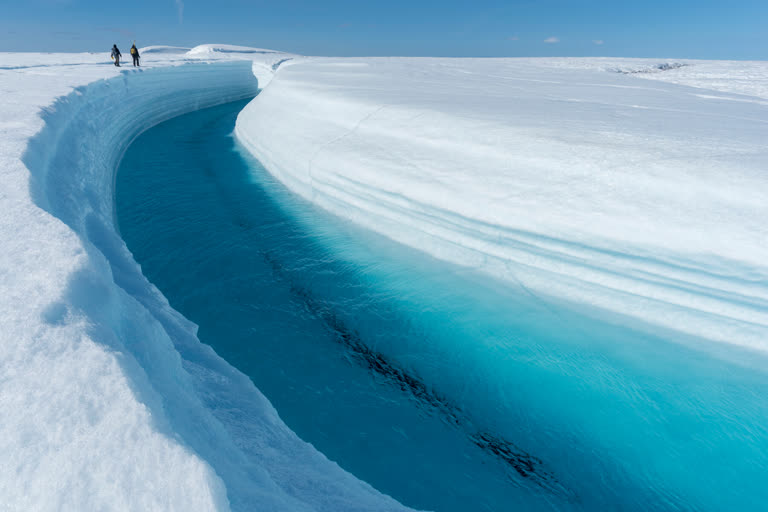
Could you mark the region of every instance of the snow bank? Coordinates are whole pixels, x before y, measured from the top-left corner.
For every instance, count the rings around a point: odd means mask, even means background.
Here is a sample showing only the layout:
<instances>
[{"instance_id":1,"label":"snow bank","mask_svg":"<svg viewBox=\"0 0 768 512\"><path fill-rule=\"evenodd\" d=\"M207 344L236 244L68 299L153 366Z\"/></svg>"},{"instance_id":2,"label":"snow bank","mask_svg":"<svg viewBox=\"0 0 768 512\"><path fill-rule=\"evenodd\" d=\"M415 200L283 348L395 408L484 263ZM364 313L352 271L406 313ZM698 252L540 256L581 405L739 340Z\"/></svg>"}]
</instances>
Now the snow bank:
<instances>
[{"instance_id":1,"label":"snow bank","mask_svg":"<svg viewBox=\"0 0 768 512\"><path fill-rule=\"evenodd\" d=\"M605 59L317 59L301 61L280 71L263 93L240 114L235 134L272 173L300 195L341 216L442 259L477 268L519 286L522 292L567 302L592 314L655 331L668 329L708 340L768 350L768 202L768 109L759 96L724 94L723 76L733 76L732 91L744 75L768 79L768 63L725 63L729 73L691 75L698 64L652 73L625 75L602 70L647 69L659 62ZM660 82L656 77L678 77L685 72L699 89Z\"/></svg>"},{"instance_id":2,"label":"snow bank","mask_svg":"<svg viewBox=\"0 0 768 512\"><path fill-rule=\"evenodd\" d=\"M0 56L0 147L1 208L0 294L3 298L0 357L0 491L2 507L14 510L307 510L403 510L402 506L346 473L293 434L251 382L196 339L196 327L172 309L160 292L145 279L113 226L113 175L123 151L139 132L173 115L253 95L257 89L250 61L185 64L169 60L155 69L122 72L112 66L92 65L104 56L58 56L53 59L28 54L11 58Z\"/></svg>"}]
</instances>

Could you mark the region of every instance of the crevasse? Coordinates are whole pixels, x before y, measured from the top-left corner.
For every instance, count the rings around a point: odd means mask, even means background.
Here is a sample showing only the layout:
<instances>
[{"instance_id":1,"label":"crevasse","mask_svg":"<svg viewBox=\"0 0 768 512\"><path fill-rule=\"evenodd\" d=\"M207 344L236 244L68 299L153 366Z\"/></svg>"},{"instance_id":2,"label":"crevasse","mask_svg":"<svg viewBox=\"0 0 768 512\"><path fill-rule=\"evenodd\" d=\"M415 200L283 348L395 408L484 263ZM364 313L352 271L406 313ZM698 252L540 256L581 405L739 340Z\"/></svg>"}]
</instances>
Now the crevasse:
<instances>
[{"instance_id":1,"label":"crevasse","mask_svg":"<svg viewBox=\"0 0 768 512\"><path fill-rule=\"evenodd\" d=\"M7 506L40 510L118 508L153 510L335 510L403 510L399 504L352 477L293 434L251 382L196 339L196 327L172 309L159 291L146 280L116 231L113 216L114 172L125 149L141 131L175 115L256 95L259 87L250 61L179 65L129 73L81 87L43 111L44 128L30 141L23 160L30 173L30 193L34 202L65 225L55 226L63 260L51 261L49 271L61 282L62 296L41 305L41 325L31 316L28 322L36 333L20 337L11 358L37 362L37 372L23 365L23 377L10 381L6 396L28 396L9 386L34 386L39 399L20 406L11 423L3 424L1 453L7 453L5 471L15 472L25 484L17 487L15 478L1 478L0 491Z\"/></svg>"}]
</instances>

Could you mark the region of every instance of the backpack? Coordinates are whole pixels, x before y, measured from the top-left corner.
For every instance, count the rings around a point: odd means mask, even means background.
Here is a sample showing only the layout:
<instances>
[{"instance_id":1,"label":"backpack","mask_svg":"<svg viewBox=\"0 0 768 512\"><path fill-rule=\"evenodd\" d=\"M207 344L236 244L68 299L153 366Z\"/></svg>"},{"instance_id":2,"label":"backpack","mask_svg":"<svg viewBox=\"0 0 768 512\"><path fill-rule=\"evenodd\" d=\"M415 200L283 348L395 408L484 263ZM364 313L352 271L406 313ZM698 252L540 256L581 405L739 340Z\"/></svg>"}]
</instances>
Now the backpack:
<instances>
[{"instance_id":1,"label":"backpack","mask_svg":"<svg viewBox=\"0 0 768 512\"><path fill-rule=\"evenodd\" d=\"M133 56L134 55L137 53L137 49L135 47L131 47L130 52Z\"/></svg>"}]
</instances>

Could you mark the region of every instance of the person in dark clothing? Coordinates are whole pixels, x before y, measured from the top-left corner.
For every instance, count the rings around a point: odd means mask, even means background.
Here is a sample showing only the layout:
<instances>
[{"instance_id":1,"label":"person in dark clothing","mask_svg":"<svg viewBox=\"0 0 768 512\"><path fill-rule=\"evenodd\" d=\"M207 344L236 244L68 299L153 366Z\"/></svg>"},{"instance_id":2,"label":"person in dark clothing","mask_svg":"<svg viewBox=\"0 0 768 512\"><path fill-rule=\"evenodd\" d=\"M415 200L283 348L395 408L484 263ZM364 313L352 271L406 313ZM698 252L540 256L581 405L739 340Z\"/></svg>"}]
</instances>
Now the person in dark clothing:
<instances>
[{"instance_id":1,"label":"person in dark clothing","mask_svg":"<svg viewBox=\"0 0 768 512\"><path fill-rule=\"evenodd\" d=\"M114 60L114 65L118 67L120 67L120 63L119 63L121 55L121 54L118 48L117 48L116 44L114 44L112 50L111 55Z\"/></svg>"},{"instance_id":2,"label":"person in dark clothing","mask_svg":"<svg viewBox=\"0 0 768 512\"><path fill-rule=\"evenodd\" d=\"M139 59L140 57L138 49L136 48L135 41L130 50L130 54L132 55L133 61L133 65L136 66L140 66Z\"/></svg>"}]
</instances>

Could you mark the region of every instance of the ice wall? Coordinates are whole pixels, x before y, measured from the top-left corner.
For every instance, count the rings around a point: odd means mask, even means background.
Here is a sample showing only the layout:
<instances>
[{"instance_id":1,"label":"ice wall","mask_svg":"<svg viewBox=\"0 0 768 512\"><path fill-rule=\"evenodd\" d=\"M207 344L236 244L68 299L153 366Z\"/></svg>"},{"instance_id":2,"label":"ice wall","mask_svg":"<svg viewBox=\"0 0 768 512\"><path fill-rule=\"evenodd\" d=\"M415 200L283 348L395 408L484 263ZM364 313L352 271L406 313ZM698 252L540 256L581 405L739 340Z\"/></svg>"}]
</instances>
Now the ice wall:
<instances>
[{"instance_id":1,"label":"ice wall","mask_svg":"<svg viewBox=\"0 0 768 512\"><path fill-rule=\"evenodd\" d=\"M0 289L3 299L3 329L0 346L0 506L13 510L360 510L403 510L402 506L349 475L290 432L254 385L196 339L196 326L177 314L158 290L146 280L115 229L113 214L113 174L124 150L139 132L174 115L254 95L258 91L251 60L180 65L127 73L79 87L42 111L42 129L29 141L24 134L35 124L34 105L46 97L47 91L11 92L5 97L28 102L15 121L21 134L0 145L3 175L8 186L0 199L6 214L0 220L3 243ZM66 73L60 72L50 80L67 81ZM39 87L45 78L28 81ZM28 145L20 160L22 142ZM10 134L9 122L1 126Z\"/></svg>"}]
</instances>

